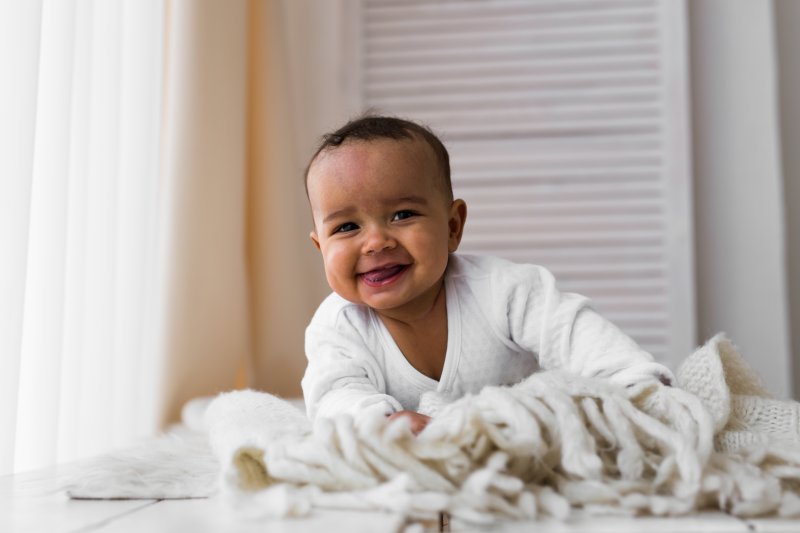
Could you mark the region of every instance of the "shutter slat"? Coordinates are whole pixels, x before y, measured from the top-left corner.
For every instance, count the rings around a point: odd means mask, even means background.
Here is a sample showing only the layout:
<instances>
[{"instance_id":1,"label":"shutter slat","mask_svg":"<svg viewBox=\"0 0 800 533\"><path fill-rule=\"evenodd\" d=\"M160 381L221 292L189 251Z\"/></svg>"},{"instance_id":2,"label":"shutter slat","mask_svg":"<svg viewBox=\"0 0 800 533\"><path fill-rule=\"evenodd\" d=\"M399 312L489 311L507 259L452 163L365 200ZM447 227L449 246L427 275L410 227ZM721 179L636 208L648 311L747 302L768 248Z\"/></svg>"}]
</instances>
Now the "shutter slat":
<instances>
[{"instance_id":1,"label":"shutter slat","mask_svg":"<svg viewBox=\"0 0 800 533\"><path fill-rule=\"evenodd\" d=\"M447 25L442 25L439 32L428 34L425 39L413 32L407 34L399 33L388 35L377 33L366 39L372 56L387 51L395 52L400 49L408 53L422 50L439 49L443 50L490 46L500 46L517 44L550 46L564 44L571 46L584 46L614 42L624 42L640 44L653 43L657 36L657 26L653 24L632 23L625 25L598 27L589 24L582 27L565 28L505 27L503 32L489 33L481 28L471 32L447 32Z\"/></svg>"},{"instance_id":2,"label":"shutter slat","mask_svg":"<svg viewBox=\"0 0 800 533\"><path fill-rule=\"evenodd\" d=\"M591 26L595 27L606 26L615 26L622 23L651 24L657 22L653 6L629 7L609 8L587 12L583 11L525 12L516 7L512 18L506 12L485 10L479 13L449 12L447 17L427 16L422 14L399 16L374 16L369 19L365 38L405 35L423 36L427 34L438 34L446 27L448 31L464 34L483 30L487 25L500 24L507 29L525 29L544 28L548 29Z\"/></svg>"},{"instance_id":3,"label":"shutter slat","mask_svg":"<svg viewBox=\"0 0 800 533\"><path fill-rule=\"evenodd\" d=\"M445 93L449 95L464 93L482 93L487 91L512 91L524 89L543 90L612 87L629 87L652 86L658 81L658 71L650 68L632 72L582 72L551 75L533 74L521 75L517 73L504 76L491 75L488 79L483 71L477 70L470 79L446 78L410 79L410 80L368 84L366 88L366 96L371 99L376 99L389 96L398 97L423 93L427 95ZM466 86L463 82L470 82ZM568 103L569 98L563 100Z\"/></svg>"},{"instance_id":4,"label":"shutter slat","mask_svg":"<svg viewBox=\"0 0 800 533\"><path fill-rule=\"evenodd\" d=\"M635 52L628 56L620 55L604 58L597 58L589 60L583 57L567 58L535 58L525 57L482 63L433 65L417 63L384 66L378 65L372 67L365 77L365 82L368 87L383 83L404 82L410 79L424 79L432 75L445 76L452 80L456 79L464 81L474 79L479 71L483 76L505 76L518 73L521 68L526 68L528 73L542 75L580 72L584 73L595 72L603 73L612 72L623 72L658 68L658 56L652 53L648 54Z\"/></svg>"},{"instance_id":5,"label":"shutter slat","mask_svg":"<svg viewBox=\"0 0 800 533\"><path fill-rule=\"evenodd\" d=\"M489 170L477 169L465 170L458 173L461 180L460 186L462 189L479 187L486 184L486 178L487 172L491 172L492 179L497 183L487 185L502 186L508 183L540 181L549 182L559 181L563 182L568 180L576 183L587 182L595 182L612 183L644 181L658 181L661 169L652 167L637 167L635 160L630 163L620 162L619 166L615 167L597 165L593 167L590 162L579 162L572 168L558 169L538 168L534 166L521 166L527 163L517 163L521 165L515 168L508 165L498 165L498 168Z\"/></svg>"},{"instance_id":6,"label":"shutter slat","mask_svg":"<svg viewBox=\"0 0 800 533\"><path fill-rule=\"evenodd\" d=\"M524 90L504 88L500 90L466 93L412 94L388 96L383 98L373 97L368 100L371 106L390 108L401 113L422 113L430 123L434 121L427 117L439 110L447 109L456 112L469 112L479 106L483 108L506 109L522 108L528 106L562 104L570 98L576 104L589 104L594 103L601 106L609 102L652 102L658 100L658 92L651 87L584 86L558 89L546 88L539 88L533 95L529 89Z\"/></svg>"},{"instance_id":7,"label":"shutter slat","mask_svg":"<svg viewBox=\"0 0 800 533\"><path fill-rule=\"evenodd\" d=\"M534 204L529 200L517 198L487 200L476 194L462 194L460 189L456 189L456 196L467 199L470 224L478 218L493 218L500 219L506 216L528 216L535 211L540 214L555 217L561 216L563 213L579 211L588 215L595 214L612 214L624 211L634 215L644 215L652 213L656 213L663 216L663 204L662 199L657 197L645 199L635 197L622 200L618 199L605 199L604 203L596 199L588 198L578 201L557 200Z\"/></svg>"},{"instance_id":8,"label":"shutter slat","mask_svg":"<svg viewBox=\"0 0 800 533\"><path fill-rule=\"evenodd\" d=\"M518 43L488 44L478 49L473 48L467 43L458 48L428 49L367 50L364 54L368 69L373 64L380 64L385 68L393 64L403 65L414 64L469 64L473 61L486 64L499 60L511 60L521 58L553 58L557 57L576 58L603 58L648 53L658 53L658 44L655 38L633 38L609 39L599 42L581 43L564 42L538 43Z\"/></svg>"},{"instance_id":9,"label":"shutter slat","mask_svg":"<svg viewBox=\"0 0 800 533\"><path fill-rule=\"evenodd\" d=\"M407 0L391 1L380 0L366 2L365 20L369 23L384 21L398 21L421 18L443 21L464 17L474 18L497 15L508 18L529 14L545 17L556 14L591 13L598 14L610 10L647 8L655 5L654 0L613 0L609 1L585 0L557 0L533 2L529 0L497 0L490 2L461 1L435 2L428 0L411 1Z\"/></svg>"}]
</instances>

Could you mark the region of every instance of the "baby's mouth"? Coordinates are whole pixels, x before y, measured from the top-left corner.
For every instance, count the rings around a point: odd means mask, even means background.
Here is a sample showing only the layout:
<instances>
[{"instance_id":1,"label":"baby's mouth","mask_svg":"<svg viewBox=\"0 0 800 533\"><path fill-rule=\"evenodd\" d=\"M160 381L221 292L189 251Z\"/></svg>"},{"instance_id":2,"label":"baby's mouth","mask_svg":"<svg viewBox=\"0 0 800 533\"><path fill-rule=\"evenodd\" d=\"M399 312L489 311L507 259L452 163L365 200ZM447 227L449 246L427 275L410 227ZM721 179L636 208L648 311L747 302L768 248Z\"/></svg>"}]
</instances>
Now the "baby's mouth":
<instances>
[{"instance_id":1,"label":"baby's mouth","mask_svg":"<svg viewBox=\"0 0 800 533\"><path fill-rule=\"evenodd\" d=\"M367 285L375 287L385 285L390 283L393 281L408 268L408 265L391 265L379 268L360 274L360 276Z\"/></svg>"}]
</instances>

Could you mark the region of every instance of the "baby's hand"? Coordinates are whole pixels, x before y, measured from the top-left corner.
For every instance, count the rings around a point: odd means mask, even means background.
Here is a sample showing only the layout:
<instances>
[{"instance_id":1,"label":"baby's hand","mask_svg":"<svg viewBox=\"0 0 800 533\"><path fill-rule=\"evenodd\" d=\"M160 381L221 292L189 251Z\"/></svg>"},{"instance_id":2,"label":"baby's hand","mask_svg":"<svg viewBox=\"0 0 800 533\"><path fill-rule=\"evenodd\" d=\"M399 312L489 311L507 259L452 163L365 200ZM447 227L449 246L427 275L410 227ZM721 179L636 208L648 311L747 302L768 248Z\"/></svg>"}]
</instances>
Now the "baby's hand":
<instances>
[{"instance_id":1,"label":"baby's hand","mask_svg":"<svg viewBox=\"0 0 800 533\"><path fill-rule=\"evenodd\" d=\"M389 420L393 420L398 418L405 417L409 419L412 433L416 435L420 433L424 429L431 419L431 417L412 411L404 410L394 413L389 416Z\"/></svg>"}]
</instances>

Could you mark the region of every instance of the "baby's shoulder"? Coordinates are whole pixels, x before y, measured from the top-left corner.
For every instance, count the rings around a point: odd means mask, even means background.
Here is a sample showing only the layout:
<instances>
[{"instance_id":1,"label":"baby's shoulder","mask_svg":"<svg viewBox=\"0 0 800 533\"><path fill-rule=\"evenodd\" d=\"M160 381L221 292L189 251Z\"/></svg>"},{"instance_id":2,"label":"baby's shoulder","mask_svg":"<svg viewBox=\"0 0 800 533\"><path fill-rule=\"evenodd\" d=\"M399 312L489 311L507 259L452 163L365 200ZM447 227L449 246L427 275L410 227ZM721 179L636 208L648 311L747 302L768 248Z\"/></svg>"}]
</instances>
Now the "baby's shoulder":
<instances>
[{"instance_id":1,"label":"baby's shoulder","mask_svg":"<svg viewBox=\"0 0 800 533\"><path fill-rule=\"evenodd\" d=\"M323 300L317 309L311 321L310 326L314 326L334 328L351 327L358 329L368 323L370 319L369 314L369 309L365 306L353 303L345 299L334 292Z\"/></svg>"},{"instance_id":2,"label":"baby's shoulder","mask_svg":"<svg viewBox=\"0 0 800 533\"><path fill-rule=\"evenodd\" d=\"M482 283L494 286L515 286L521 283L538 285L545 278L552 277L547 269L539 265L523 263L517 263L497 256L464 254L453 254L449 271L451 278L455 280L462 280L468 283Z\"/></svg>"}]
</instances>

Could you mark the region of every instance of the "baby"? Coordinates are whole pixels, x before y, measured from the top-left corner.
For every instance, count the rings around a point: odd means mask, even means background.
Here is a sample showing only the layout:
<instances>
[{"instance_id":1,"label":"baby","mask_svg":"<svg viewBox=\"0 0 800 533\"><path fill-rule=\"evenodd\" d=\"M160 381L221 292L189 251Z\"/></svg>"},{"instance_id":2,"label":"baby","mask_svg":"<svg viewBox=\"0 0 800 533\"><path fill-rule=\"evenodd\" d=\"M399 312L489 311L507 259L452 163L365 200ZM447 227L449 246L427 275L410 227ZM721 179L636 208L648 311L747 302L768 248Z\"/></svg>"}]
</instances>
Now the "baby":
<instances>
[{"instance_id":1,"label":"baby","mask_svg":"<svg viewBox=\"0 0 800 533\"><path fill-rule=\"evenodd\" d=\"M430 130L413 122L391 117L368 116L352 121L325 137L306 170L306 188L315 224L310 238L322 254L327 281L334 292L322 302L306 331L307 368L302 383L309 418L349 413L356 417L373 409L392 417L408 417L414 433L421 431L430 418L417 412L421 395L431 390L451 399L480 390L483 386L515 384L539 369L562 369L585 376L602 376L625 386L648 379L670 383L672 374L627 336L590 308L587 298L557 290L553 276L542 266L517 264L498 258L457 254L467 215L467 203L452 196L448 151Z\"/></svg>"}]
</instances>

